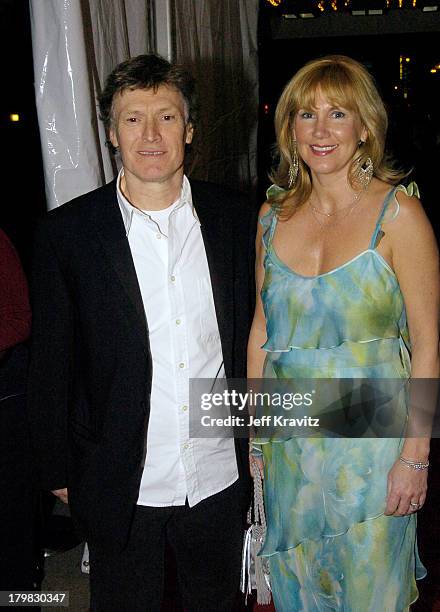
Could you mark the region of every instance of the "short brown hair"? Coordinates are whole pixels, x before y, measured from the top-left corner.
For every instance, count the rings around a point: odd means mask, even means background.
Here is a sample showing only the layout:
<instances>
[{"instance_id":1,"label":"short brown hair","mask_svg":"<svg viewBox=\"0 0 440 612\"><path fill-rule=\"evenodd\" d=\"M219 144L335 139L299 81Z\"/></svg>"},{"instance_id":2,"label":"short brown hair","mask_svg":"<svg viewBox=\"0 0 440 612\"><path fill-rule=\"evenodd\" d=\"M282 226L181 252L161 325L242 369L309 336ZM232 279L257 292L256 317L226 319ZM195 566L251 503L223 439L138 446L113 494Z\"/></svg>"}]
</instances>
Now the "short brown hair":
<instances>
[{"instance_id":1,"label":"short brown hair","mask_svg":"<svg viewBox=\"0 0 440 612\"><path fill-rule=\"evenodd\" d=\"M146 54L134 57L119 64L107 77L103 91L98 97L100 112L100 117L107 129L111 126L113 101L116 95L127 89L151 89L155 90L162 85L166 85L180 92L184 101L186 122L195 125L197 117L197 101L195 87L195 82L191 74L180 65L172 64L165 59L155 54Z\"/></svg>"}]
</instances>

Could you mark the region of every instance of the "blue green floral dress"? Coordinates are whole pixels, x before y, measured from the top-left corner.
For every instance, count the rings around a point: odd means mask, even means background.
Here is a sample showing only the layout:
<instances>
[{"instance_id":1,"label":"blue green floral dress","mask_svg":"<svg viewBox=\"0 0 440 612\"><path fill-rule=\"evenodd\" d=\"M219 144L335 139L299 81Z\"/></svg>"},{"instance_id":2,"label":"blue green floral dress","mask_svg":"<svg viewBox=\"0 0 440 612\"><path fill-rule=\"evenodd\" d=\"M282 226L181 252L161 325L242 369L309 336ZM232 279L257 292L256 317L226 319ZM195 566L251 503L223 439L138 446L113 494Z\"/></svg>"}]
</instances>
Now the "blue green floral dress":
<instances>
[{"instance_id":1,"label":"blue green floral dress","mask_svg":"<svg viewBox=\"0 0 440 612\"><path fill-rule=\"evenodd\" d=\"M292 437L288 439L255 439L254 446L263 452L265 467L265 501L268 529L261 555L268 557L274 601L277 612L327 612L333 610L348 612L404 612L417 597L416 580L427 574L418 557L416 539L416 516L390 517L384 515L388 472L398 456L402 441L398 438L310 438ZM404 300L395 273L375 248L387 208L395 217L398 213L397 190L406 190L399 185L387 194L368 249L334 270L312 277L300 275L285 265L277 256L271 244L278 218L272 209L262 220L265 251L265 276L261 294L266 319L267 335L264 377L282 379L309 378L406 378L410 375L409 340Z\"/></svg>"}]
</instances>

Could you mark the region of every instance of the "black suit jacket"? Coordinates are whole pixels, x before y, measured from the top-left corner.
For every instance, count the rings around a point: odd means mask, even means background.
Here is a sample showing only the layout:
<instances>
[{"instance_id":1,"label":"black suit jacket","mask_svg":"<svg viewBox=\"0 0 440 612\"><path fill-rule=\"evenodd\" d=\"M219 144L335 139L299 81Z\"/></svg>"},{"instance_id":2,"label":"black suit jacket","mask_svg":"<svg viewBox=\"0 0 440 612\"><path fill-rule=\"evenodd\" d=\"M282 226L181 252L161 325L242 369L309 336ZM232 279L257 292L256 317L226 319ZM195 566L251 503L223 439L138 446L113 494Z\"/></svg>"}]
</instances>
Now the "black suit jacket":
<instances>
[{"instance_id":1,"label":"black suit jacket","mask_svg":"<svg viewBox=\"0 0 440 612\"><path fill-rule=\"evenodd\" d=\"M148 423L152 371L147 322L133 262L116 196L116 180L107 185L72 201L48 214L37 229L32 281L33 325L29 391L29 409L34 446L40 468L42 488L51 490L68 486L72 515L81 533L90 541L107 548L121 549L126 541L143 471L141 466ZM227 378L245 377L246 344L253 308L253 253L255 215L242 196L217 186L193 181L191 185L193 200L201 225L211 278ZM244 505L249 489L246 443L237 439L236 448Z\"/></svg>"}]
</instances>

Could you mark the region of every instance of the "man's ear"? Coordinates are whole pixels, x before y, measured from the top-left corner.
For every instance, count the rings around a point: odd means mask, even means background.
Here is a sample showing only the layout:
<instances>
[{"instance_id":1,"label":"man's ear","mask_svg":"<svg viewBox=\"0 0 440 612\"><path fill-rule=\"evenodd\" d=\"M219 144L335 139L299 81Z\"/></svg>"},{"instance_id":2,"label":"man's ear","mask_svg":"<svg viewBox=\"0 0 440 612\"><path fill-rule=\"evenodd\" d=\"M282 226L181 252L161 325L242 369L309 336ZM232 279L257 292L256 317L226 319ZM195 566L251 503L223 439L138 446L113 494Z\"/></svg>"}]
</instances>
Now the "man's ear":
<instances>
[{"instance_id":1,"label":"man's ear","mask_svg":"<svg viewBox=\"0 0 440 612\"><path fill-rule=\"evenodd\" d=\"M118 148L119 145L115 129L112 127L110 127L109 132L109 136L111 144L112 142L113 147Z\"/></svg>"},{"instance_id":2,"label":"man's ear","mask_svg":"<svg viewBox=\"0 0 440 612\"><path fill-rule=\"evenodd\" d=\"M194 130L192 123L188 123L185 128L185 143L187 144L191 144L193 138Z\"/></svg>"}]
</instances>

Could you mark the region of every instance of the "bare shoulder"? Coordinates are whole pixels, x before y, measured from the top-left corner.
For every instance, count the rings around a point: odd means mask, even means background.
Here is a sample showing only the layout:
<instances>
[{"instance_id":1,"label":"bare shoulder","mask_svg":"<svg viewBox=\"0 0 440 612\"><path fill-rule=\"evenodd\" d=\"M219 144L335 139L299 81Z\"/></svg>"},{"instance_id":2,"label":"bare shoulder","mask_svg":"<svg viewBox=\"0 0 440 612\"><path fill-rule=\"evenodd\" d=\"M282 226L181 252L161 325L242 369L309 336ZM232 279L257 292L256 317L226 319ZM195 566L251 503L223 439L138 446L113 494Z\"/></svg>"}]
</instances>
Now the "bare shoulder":
<instances>
[{"instance_id":1,"label":"bare shoulder","mask_svg":"<svg viewBox=\"0 0 440 612\"><path fill-rule=\"evenodd\" d=\"M395 213L387 219L384 228L390 242L395 270L400 270L399 262L407 267L423 260L423 266L428 261L434 262L438 261L438 248L433 229L424 210L421 202L417 197L408 194L405 188L397 188L395 195L395 202L396 206Z\"/></svg>"},{"instance_id":2,"label":"bare shoulder","mask_svg":"<svg viewBox=\"0 0 440 612\"><path fill-rule=\"evenodd\" d=\"M413 195L408 194L404 187L396 189L395 197L398 207L395 217L392 223L387 223L388 231L392 234L395 232L403 233L404 235L413 234L417 234L417 237L428 236L433 238L433 230L419 198Z\"/></svg>"},{"instance_id":3,"label":"bare shoulder","mask_svg":"<svg viewBox=\"0 0 440 612\"><path fill-rule=\"evenodd\" d=\"M399 205L399 216L410 220L418 217L427 218L425 213L421 202L419 198L413 195L408 194L405 188L401 187L396 190L395 197Z\"/></svg>"}]
</instances>

